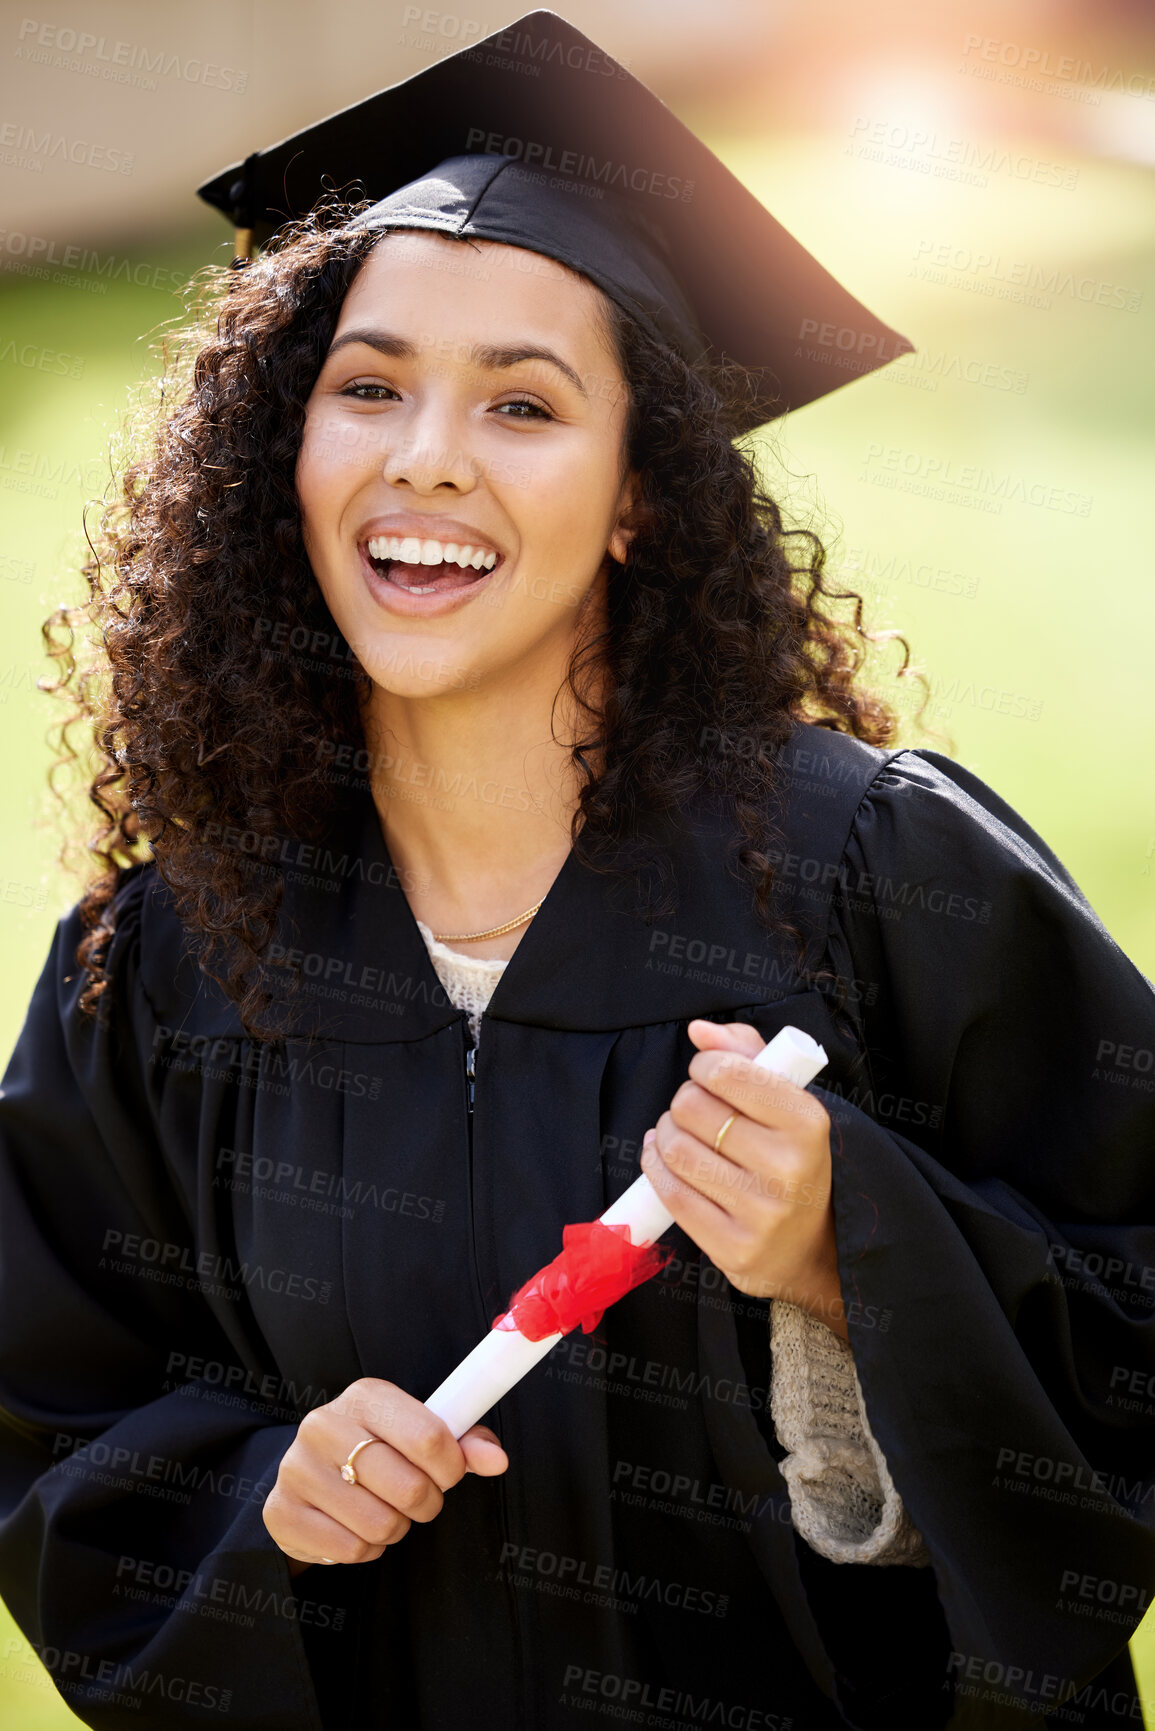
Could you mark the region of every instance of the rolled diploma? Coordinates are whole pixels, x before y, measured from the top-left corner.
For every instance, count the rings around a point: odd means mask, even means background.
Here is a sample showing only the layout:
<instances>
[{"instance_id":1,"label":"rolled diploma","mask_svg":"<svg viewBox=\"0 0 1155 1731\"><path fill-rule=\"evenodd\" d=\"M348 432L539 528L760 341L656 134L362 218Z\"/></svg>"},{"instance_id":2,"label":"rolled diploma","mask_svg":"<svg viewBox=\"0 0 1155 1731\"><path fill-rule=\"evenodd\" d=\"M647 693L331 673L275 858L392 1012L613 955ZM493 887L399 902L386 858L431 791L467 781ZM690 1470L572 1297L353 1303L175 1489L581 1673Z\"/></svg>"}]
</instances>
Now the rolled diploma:
<instances>
[{"instance_id":1,"label":"rolled diploma","mask_svg":"<svg viewBox=\"0 0 1155 1731\"><path fill-rule=\"evenodd\" d=\"M564 1337L559 1331L531 1342L517 1330L492 1329L423 1403L446 1422L458 1439ZM644 1173L599 1218L605 1225L628 1225L631 1242L637 1246L652 1244L675 1220ZM803 1088L828 1062L824 1048L803 1031L788 1024L769 1042L752 1062Z\"/></svg>"}]
</instances>

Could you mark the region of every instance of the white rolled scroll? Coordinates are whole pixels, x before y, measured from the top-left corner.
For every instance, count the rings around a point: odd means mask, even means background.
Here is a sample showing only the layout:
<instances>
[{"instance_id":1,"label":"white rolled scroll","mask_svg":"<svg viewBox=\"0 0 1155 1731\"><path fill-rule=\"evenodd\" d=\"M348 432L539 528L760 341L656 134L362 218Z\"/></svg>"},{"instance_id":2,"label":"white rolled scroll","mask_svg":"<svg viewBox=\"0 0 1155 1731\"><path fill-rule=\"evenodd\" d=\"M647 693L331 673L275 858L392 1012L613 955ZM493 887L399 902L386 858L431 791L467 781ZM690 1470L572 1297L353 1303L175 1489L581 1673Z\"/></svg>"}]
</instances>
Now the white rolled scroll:
<instances>
[{"instance_id":1,"label":"white rolled scroll","mask_svg":"<svg viewBox=\"0 0 1155 1731\"><path fill-rule=\"evenodd\" d=\"M529 1340L514 1327L494 1327L423 1403L447 1423L458 1439L564 1337L559 1331L538 1340ZM607 1226L627 1225L631 1242L638 1247L654 1243L675 1220L644 1173L598 1219ZM824 1048L798 1027L786 1026L771 1039L752 1062L800 1087L805 1087L828 1061Z\"/></svg>"}]
</instances>

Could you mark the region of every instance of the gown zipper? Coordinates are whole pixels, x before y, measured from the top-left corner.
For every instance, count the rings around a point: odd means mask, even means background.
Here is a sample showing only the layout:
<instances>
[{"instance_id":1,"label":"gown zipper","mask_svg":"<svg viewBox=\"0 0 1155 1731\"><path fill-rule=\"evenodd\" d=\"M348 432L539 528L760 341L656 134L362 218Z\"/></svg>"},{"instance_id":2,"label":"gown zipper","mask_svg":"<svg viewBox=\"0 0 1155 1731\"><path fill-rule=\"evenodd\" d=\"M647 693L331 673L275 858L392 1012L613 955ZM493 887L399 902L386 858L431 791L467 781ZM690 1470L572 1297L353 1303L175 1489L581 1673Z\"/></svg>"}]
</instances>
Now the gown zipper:
<instances>
[{"instance_id":1,"label":"gown zipper","mask_svg":"<svg viewBox=\"0 0 1155 1731\"><path fill-rule=\"evenodd\" d=\"M470 1043L472 1033L464 1016L462 1024L465 1042L464 1067L466 1090L470 1196L473 1207L474 1177L473 1146L477 1045ZM524 1683L530 1682L524 1661L525 1649L517 1586L508 1579L504 1585L512 1613L519 1661L517 1670ZM502 1475L498 1487L503 1541L507 1555L511 1532L505 1475ZM518 1722L520 1728L527 1724L525 1700L523 1695ZM474 1270L477 1287L480 1291L480 1271L477 1265L475 1252ZM496 1419L492 1427L503 1442L500 1421Z\"/></svg>"},{"instance_id":2,"label":"gown zipper","mask_svg":"<svg viewBox=\"0 0 1155 1731\"><path fill-rule=\"evenodd\" d=\"M466 1107L468 1179L470 1218L470 1237L473 1248L472 1253L475 1288L484 1316L486 1306L477 1254L475 1230L474 1181L474 1130L476 1046L471 1043L471 1031L467 1017L463 1012L460 1025L463 1048Z\"/></svg>"}]
</instances>

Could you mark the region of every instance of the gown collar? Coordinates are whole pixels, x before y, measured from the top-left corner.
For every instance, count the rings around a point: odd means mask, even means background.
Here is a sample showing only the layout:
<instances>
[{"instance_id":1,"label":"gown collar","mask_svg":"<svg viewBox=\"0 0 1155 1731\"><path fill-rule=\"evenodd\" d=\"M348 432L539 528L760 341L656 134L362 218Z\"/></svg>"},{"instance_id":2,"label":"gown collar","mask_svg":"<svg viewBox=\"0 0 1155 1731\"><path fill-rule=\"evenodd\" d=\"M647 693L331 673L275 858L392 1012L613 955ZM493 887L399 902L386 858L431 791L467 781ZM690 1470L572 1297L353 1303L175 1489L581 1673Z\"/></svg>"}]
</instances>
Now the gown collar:
<instances>
[{"instance_id":1,"label":"gown collar","mask_svg":"<svg viewBox=\"0 0 1155 1731\"><path fill-rule=\"evenodd\" d=\"M634 908L633 882L587 866L571 849L496 985L484 1017L563 1031L605 1031L703 1016L742 1019L742 1009L804 990L791 942L757 920L750 879L725 861L734 826L715 796L702 794L672 816L644 815L639 826L660 842L671 867L678 900L674 913L647 921ZM391 857L376 807L367 788L348 801L348 828L339 845L311 849L305 868L287 871L280 927L285 948L297 951L302 974L293 1032L367 1043L422 1039L465 1017L447 998ZM786 773L784 803L775 817L793 848L808 815L828 825L829 800L804 798L805 779ZM823 750L887 756L844 737L798 722L790 752L819 735ZM815 965L826 922L814 923L813 903L795 897L777 905L808 932ZM820 852L840 847L845 838L841 824L820 843Z\"/></svg>"}]
</instances>

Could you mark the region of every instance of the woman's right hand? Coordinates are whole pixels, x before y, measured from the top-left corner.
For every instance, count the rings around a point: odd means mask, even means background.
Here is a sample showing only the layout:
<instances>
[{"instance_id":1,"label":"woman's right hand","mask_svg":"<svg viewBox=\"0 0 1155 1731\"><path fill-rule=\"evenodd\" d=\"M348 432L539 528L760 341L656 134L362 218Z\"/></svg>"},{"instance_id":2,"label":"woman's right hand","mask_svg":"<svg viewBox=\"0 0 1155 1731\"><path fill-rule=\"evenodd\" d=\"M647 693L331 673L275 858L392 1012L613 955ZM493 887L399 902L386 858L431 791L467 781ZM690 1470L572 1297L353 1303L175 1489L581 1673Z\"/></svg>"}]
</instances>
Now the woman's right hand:
<instances>
[{"instance_id":1,"label":"woman's right hand","mask_svg":"<svg viewBox=\"0 0 1155 1731\"><path fill-rule=\"evenodd\" d=\"M442 1510L445 1492L470 1471L486 1477L505 1471L510 1461L492 1429L476 1424L455 1440L447 1424L414 1397L388 1381L367 1377L356 1380L332 1401L307 1412L280 1463L277 1479L262 1508L265 1528L290 1559L290 1574L297 1575L315 1562L358 1563L376 1559L407 1532L412 1521L429 1522ZM359 1482L352 1486L341 1477L341 1469L354 1445L370 1436L381 1441L360 1451L353 1466Z\"/></svg>"}]
</instances>

